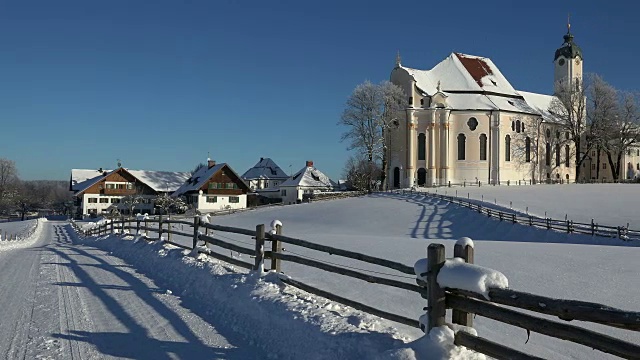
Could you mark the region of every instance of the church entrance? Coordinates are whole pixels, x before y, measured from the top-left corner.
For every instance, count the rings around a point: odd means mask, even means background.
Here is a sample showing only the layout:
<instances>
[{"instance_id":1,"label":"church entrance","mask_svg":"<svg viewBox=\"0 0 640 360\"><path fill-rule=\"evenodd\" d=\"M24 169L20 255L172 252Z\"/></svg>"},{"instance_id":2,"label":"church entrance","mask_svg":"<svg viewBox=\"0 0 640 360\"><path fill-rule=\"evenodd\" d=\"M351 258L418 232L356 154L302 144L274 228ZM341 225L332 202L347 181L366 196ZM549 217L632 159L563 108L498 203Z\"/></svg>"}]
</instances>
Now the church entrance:
<instances>
[{"instance_id":1,"label":"church entrance","mask_svg":"<svg viewBox=\"0 0 640 360\"><path fill-rule=\"evenodd\" d=\"M424 168L420 168L418 171L418 176L417 185L420 186L425 186L426 182L426 171Z\"/></svg>"},{"instance_id":2,"label":"church entrance","mask_svg":"<svg viewBox=\"0 0 640 360\"><path fill-rule=\"evenodd\" d=\"M395 188L399 188L400 186L400 171L399 167L395 167L393 173L393 187Z\"/></svg>"}]
</instances>

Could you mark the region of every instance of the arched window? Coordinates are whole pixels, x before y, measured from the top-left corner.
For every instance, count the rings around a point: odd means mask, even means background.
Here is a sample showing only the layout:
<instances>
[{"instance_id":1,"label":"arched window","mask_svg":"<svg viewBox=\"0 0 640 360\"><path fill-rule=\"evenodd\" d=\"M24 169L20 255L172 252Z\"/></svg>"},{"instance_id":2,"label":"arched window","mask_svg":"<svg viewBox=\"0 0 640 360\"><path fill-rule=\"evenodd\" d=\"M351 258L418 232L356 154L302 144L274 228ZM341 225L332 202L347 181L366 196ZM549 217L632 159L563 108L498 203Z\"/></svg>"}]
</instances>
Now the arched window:
<instances>
[{"instance_id":1,"label":"arched window","mask_svg":"<svg viewBox=\"0 0 640 360\"><path fill-rule=\"evenodd\" d=\"M515 132L515 123L513 120L511 125L513 125L511 127L513 132L514 130Z\"/></svg>"},{"instance_id":2,"label":"arched window","mask_svg":"<svg viewBox=\"0 0 640 360\"><path fill-rule=\"evenodd\" d=\"M569 145L565 145L565 166L568 167L570 166L570 149Z\"/></svg>"},{"instance_id":3,"label":"arched window","mask_svg":"<svg viewBox=\"0 0 640 360\"><path fill-rule=\"evenodd\" d=\"M408 102L409 105L413 105L413 97L409 97Z\"/></svg>"},{"instance_id":4,"label":"arched window","mask_svg":"<svg viewBox=\"0 0 640 360\"><path fill-rule=\"evenodd\" d=\"M525 142L525 160L526 162L530 162L531 160L531 141L530 137L526 137Z\"/></svg>"},{"instance_id":5,"label":"arched window","mask_svg":"<svg viewBox=\"0 0 640 360\"><path fill-rule=\"evenodd\" d=\"M558 130L556 130L556 138L559 139L560 137L560 131Z\"/></svg>"},{"instance_id":6,"label":"arched window","mask_svg":"<svg viewBox=\"0 0 640 360\"><path fill-rule=\"evenodd\" d=\"M424 168L420 168L417 173L418 175L418 186L424 186L426 183L426 171Z\"/></svg>"},{"instance_id":7,"label":"arched window","mask_svg":"<svg viewBox=\"0 0 640 360\"><path fill-rule=\"evenodd\" d=\"M551 137L551 134L550 129L547 129L546 131L546 135L547 139Z\"/></svg>"},{"instance_id":8,"label":"arched window","mask_svg":"<svg viewBox=\"0 0 640 360\"><path fill-rule=\"evenodd\" d=\"M466 137L464 134L460 134L457 136L458 146L458 160L465 160L465 147Z\"/></svg>"},{"instance_id":9,"label":"arched window","mask_svg":"<svg viewBox=\"0 0 640 360\"><path fill-rule=\"evenodd\" d=\"M545 162L547 166L551 166L551 147L550 143L546 143L546 151L545 158L546 156Z\"/></svg>"},{"instance_id":10,"label":"arched window","mask_svg":"<svg viewBox=\"0 0 640 360\"><path fill-rule=\"evenodd\" d=\"M522 132L525 132L525 124L526 123L522 122Z\"/></svg>"},{"instance_id":11,"label":"arched window","mask_svg":"<svg viewBox=\"0 0 640 360\"><path fill-rule=\"evenodd\" d=\"M521 124L520 120L517 120L516 123L516 132L519 133L520 133L521 129Z\"/></svg>"},{"instance_id":12,"label":"arched window","mask_svg":"<svg viewBox=\"0 0 640 360\"><path fill-rule=\"evenodd\" d=\"M559 144L556 144L555 148L556 162L555 161L556 166L560 166L561 165L560 148Z\"/></svg>"},{"instance_id":13,"label":"arched window","mask_svg":"<svg viewBox=\"0 0 640 360\"><path fill-rule=\"evenodd\" d=\"M424 105L424 98L421 98L420 101L420 105Z\"/></svg>"},{"instance_id":14,"label":"arched window","mask_svg":"<svg viewBox=\"0 0 640 360\"><path fill-rule=\"evenodd\" d=\"M505 161L510 161L511 159L511 140L510 135L506 135L505 140ZM519 127L519 123L518 121L516 126Z\"/></svg>"},{"instance_id":15,"label":"arched window","mask_svg":"<svg viewBox=\"0 0 640 360\"><path fill-rule=\"evenodd\" d=\"M487 159L487 138L486 134L481 134L479 140L480 138L480 160L486 161Z\"/></svg>"},{"instance_id":16,"label":"arched window","mask_svg":"<svg viewBox=\"0 0 640 360\"><path fill-rule=\"evenodd\" d=\"M426 136L423 132L418 135L418 160L425 160L426 148Z\"/></svg>"}]
</instances>

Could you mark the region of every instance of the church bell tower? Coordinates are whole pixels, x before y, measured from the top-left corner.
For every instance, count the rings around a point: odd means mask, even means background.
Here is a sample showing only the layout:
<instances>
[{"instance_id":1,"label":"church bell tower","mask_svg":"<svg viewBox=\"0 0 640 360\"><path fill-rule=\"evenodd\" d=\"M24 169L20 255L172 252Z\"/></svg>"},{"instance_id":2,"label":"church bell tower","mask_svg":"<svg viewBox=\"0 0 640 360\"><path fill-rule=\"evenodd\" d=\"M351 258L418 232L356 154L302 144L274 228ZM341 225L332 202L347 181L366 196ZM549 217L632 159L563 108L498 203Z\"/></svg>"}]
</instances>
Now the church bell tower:
<instances>
[{"instance_id":1,"label":"church bell tower","mask_svg":"<svg viewBox=\"0 0 640 360\"><path fill-rule=\"evenodd\" d=\"M568 21L567 26L567 34L563 36L564 42L561 47L555 51L554 64L555 69L554 76L554 85L561 83L566 83L568 80L573 88L578 85L582 85L583 63L583 58L582 51L578 45L573 41L574 37L570 31L570 24Z\"/></svg>"}]
</instances>

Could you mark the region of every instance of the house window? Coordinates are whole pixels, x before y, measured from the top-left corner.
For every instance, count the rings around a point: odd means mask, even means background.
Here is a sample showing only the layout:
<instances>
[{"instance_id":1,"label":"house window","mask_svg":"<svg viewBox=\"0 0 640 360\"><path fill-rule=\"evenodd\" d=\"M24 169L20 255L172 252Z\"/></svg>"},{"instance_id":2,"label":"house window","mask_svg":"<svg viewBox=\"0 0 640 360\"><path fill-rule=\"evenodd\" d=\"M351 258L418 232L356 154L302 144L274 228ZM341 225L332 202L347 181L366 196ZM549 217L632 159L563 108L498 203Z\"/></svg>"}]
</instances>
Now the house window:
<instances>
[{"instance_id":1,"label":"house window","mask_svg":"<svg viewBox=\"0 0 640 360\"><path fill-rule=\"evenodd\" d=\"M606 169L606 163L602 163L602 169Z\"/></svg>"},{"instance_id":2,"label":"house window","mask_svg":"<svg viewBox=\"0 0 640 360\"><path fill-rule=\"evenodd\" d=\"M525 142L525 160L526 162L530 162L531 160L531 141L530 137L526 137Z\"/></svg>"},{"instance_id":3,"label":"house window","mask_svg":"<svg viewBox=\"0 0 640 360\"><path fill-rule=\"evenodd\" d=\"M546 151L545 162L546 166L551 166L551 147L550 143L546 143Z\"/></svg>"},{"instance_id":4,"label":"house window","mask_svg":"<svg viewBox=\"0 0 640 360\"><path fill-rule=\"evenodd\" d=\"M206 202L209 203L217 203L217 196L207 196L206 198Z\"/></svg>"},{"instance_id":5,"label":"house window","mask_svg":"<svg viewBox=\"0 0 640 360\"><path fill-rule=\"evenodd\" d=\"M229 202L232 203L239 203L239 197L235 196L231 196L230 198L229 196Z\"/></svg>"},{"instance_id":6,"label":"house window","mask_svg":"<svg viewBox=\"0 0 640 360\"><path fill-rule=\"evenodd\" d=\"M235 185L234 183L226 183L226 189L232 189L236 186Z\"/></svg>"},{"instance_id":7,"label":"house window","mask_svg":"<svg viewBox=\"0 0 640 360\"><path fill-rule=\"evenodd\" d=\"M458 160L465 160L465 147L466 137L464 134L460 134L457 136L458 146Z\"/></svg>"},{"instance_id":8,"label":"house window","mask_svg":"<svg viewBox=\"0 0 640 360\"><path fill-rule=\"evenodd\" d=\"M569 145L565 145L565 166L568 167L570 166L570 149Z\"/></svg>"},{"instance_id":9,"label":"house window","mask_svg":"<svg viewBox=\"0 0 640 360\"><path fill-rule=\"evenodd\" d=\"M487 138L486 134L481 134L480 137L480 160L487 160Z\"/></svg>"},{"instance_id":10,"label":"house window","mask_svg":"<svg viewBox=\"0 0 640 360\"><path fill-rule=\"evenodd\" d=\"M109 199L107 198L100 198L99 202L102 203L108 203L109 201Z\"/></svg>"},{"instance_id":11,"label":"house window","mask_svg":"<svg viewBox=\"0 0 640 360\"><path fill-rule=\"evenodd\" d=\"M510 161L511 159L511 153L510 142L511 140L510 135L506 135L505 140L505 161ZM518 131L519 129L519 120L517 123Z\"/></svg>"},{"instance_id":12,"label":"house window","mask_svg":"<svg viewBox=\"0 0 640 360\"><path fill-rule=\"evenodd\" d=\"M278 186L278 181L274 181L273 184L274 188L276 186Z\"/></svg>"},{"instance_id":13,"label":"house window","mask_svg":"<svg viewBox=\"0 0 640 360\"><path fill-rule=\"evenodd\" d=\"M215 182L210 182L208 185L208 189L217 189L217 184L219 183Z\"/></svg>"},{"instance_id":14,"label":"house window","mask_svg":"<svg viewBox=\"0 0 640 360\"><path fill-rule=\"evenodd\" d=\"M115 184L106 184L106 188L109 189L115 189Z\"/></svg>"},{"instance_id":15,"label":"house window","mask_svg":"<svg viewBox=\"0 0 640 360\"><path fill-rule=\"evenodd\" d=\"M127 186L126 186L128 190L133 190L133 184L131 183L127 183Z\"/></svg>"},{"instance_id":16,"label":"house window","mask_svg":"<svg viewBox=\"0 0 640 360\"><path fill-rule=\"evenodd\" d=\"M594 151L592 151L591 154L592 157L595 157L596 156L596 152Z\"/></svg>"},{"instance_id":17,"label":"house window","mask_svg":"<svg viewBox=\"0 0 640 360\"><path fill-rule=\"evenodd\" d=\"M556 144L555 148L556 158L556 163L555 161L556 166L560 166L561 165L560 148L559 144Z\"/></svg>"},{"instance_id":18,"label":"house window","mask_svg":"<svg viewBox=\"0 0 640 360\"><path fill-rule=\"evenodd\" d=\"M425 160L426 156L426 150L425 152L426 144L426 136L423 132L418 135L418 160Z\"/></svg>"},{"instance_id":19,"label":"house window","mask_svg":"<svg viewBox=\"0 0 640 360\"><path fill-rule=\"evenodd\" d=\"M88 203L97 203L97 198L88 198Z\"/></svg>"},{"instance_id":20,"label":"house window","mask_svg":"<svg viewBox=\"0 0 640 360\"><path fill-rule=\"evenodd\" d=\"M596 170L596 164L592 164L591 168L592 170Z\"/></svg>"},{"instance_id":21,"label":"house window","mask_svg":"<svg viewBox=\"0 0 640 360\"><path fill-rule=\"evenodd\" d=\"M120 203L120 199L118 198L111 198L111 203Z\"/></svg>"},{"instance_id":22,"label":"house window","mask_svg":"<svg viewBox=\"0 0 640 360\"><path fill-rule=\"evenodd\" d=\"M549 138L551 137L551 134L550 129L547 129L546 132L546 137Z\"/></svg>"},{"instance_id":23,"label":"house window","mask_svg":"<svg viewBox=\"0 0 640 360\"><path fill-rule=\"evenodd\" d=\"M286 189L282 189L281 192L281 196L286 196Z\"/></svg>"}]
</instances>

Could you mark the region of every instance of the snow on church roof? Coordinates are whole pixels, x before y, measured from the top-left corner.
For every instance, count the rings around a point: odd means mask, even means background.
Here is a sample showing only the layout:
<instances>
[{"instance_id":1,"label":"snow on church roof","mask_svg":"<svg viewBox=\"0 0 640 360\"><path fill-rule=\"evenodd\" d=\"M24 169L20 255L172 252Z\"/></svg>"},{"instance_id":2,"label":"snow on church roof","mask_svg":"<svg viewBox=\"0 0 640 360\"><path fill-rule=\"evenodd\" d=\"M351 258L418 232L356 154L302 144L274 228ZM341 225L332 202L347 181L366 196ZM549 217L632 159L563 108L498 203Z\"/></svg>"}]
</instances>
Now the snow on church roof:
<instances>
[{"instance_id":1,"label":"snow on church roof","mask_svg":"<svg viewBox=\"0 0 640 360\"><path fill-rule=\"evenodd\" d=\"M245 172L241 177L246 180L259 179L287 179L288 175L270 158L261 158L259 162L253 167Z\"/></svg>"},{"instance_id":2,"label":"snow on church roof","mask_svg":"<svg viewBox=\"0 0 640 360\"><path fill-rule=\"evenodd\" d=\"M308 188L321 188L332 189L337 186L332 180L323 173L312 166L305 166L299 171L290 178L281 184L280 187L285 187L289 186L298 187L298 186Z\"/></svg>"},{"instance_id":3,"label":"snow on church roof","mask_svg":"<svg viewBox=\"0 0 640 360\"><path fill-rule=\"evenodd\" d=\"M524 98L527 103L540 114L542 115L545 121L551 121L558 122L559 120L557 116L549 112L549 107L552 102L556 97L551 95L547 95L528 92L522 91L518 91Z\"/></svg>"}]
</instances>

